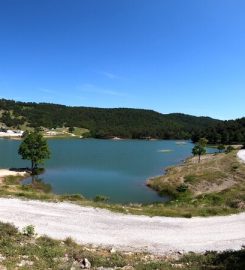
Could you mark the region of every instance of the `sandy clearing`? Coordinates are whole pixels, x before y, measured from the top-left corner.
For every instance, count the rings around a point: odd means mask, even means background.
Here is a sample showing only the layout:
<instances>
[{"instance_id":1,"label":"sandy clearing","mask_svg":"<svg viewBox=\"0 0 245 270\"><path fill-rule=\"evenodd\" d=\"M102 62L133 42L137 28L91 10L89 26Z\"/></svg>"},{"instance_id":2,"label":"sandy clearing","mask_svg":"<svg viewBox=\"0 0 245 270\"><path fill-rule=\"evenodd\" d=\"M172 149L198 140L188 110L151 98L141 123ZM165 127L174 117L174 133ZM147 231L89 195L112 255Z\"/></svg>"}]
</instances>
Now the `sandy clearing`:
<instances>
[{"instance_id":1,"label":"sandy clearing","mask_svg":"<svg viewBox=\"0 0 245 270\"><path fill-rule=\"evenodd\" d=\"M30 224L34 225L38 234L45 235L58 239L63 239L69 236L81 244L89 244L100 245L106 247L114 247L121 250L128 251L145 251L158 254L179 250L201 252L207 250L215 250L240 249L245 243L245 213L222 217L218 217L202 218L200 217L188 219L183 218L153 217L128 215L113 213L106 210L80 206L68 203L54 203L26 200L0 198L0 221L13 223L21 229L25 226Z\"/></svg>"},{"instance_id":2,"label":"sandy clearing","mask_svg":"<svg viewBox=\"0 0 245 270\"><path fill-rule=\"evenodd\" d=\"M3 178L1 177L12 176L16 176L18 175L23 176L27 173L26 172L14 171L7 169L0 169L0 177Z\"/></svg>"},{"instance_id":3,"label":"sandy clearing","mask_svg":"<svg viewBox=\"0 0 245 270\"><path fill-rule=\"evenodd\" d=\"M4 177L9 176L25 176L26 174L26 172L14 171L15 170L4 169L0 169L0 184L1 184Z\"/></svg>"},{"instance_id":4,"label":"sandy clearing","mask_svg":"<svg viewBox=\"0 0 245 270\"><path fill-rule=\"evenodd\" d=\"M242 161L245 162L245 150L239 150L237 154L238 158Z\"/></svg>"}]
</instances>

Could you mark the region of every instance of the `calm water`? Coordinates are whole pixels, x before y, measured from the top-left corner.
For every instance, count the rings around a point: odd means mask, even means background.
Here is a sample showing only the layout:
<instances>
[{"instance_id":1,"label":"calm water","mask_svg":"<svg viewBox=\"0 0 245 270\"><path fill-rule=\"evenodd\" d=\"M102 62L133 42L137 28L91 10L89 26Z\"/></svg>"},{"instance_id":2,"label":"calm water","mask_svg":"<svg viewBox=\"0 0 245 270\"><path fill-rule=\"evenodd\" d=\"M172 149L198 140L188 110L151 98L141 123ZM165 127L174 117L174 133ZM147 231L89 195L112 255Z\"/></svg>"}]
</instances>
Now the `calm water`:
<instances>
[{"instance_id":1,"label":"calm water","mask_svg":"<svg viewBox=\"0 0 245 270\"><path fill-rule=\"evenodd\" d=\"M176 141L148 141L126 140L119 141L90 139L86 140L71 139L63 140L49 140L49 145L52 155L51 159L45 162L46 172L39 177L44 181L51 184L54 193L61 194L70 194L79 193L89 198L94 198L97 194L109 196L111 201L124 203L133 202L146 203L167 200L167 197L159 197L157 193L146 187L145 183L148 178L163 173L165 167L179 163L184 159L191 155L191 150L194 145L186 141L186 144L180 144ZM0 139L0 167L4 168L13 167L25 167L30 166L28 161L21 160L17 153L20 142L6 139ZM171 152L165 152L161 150L171 150Z\"/></svg>"}]
</instances>

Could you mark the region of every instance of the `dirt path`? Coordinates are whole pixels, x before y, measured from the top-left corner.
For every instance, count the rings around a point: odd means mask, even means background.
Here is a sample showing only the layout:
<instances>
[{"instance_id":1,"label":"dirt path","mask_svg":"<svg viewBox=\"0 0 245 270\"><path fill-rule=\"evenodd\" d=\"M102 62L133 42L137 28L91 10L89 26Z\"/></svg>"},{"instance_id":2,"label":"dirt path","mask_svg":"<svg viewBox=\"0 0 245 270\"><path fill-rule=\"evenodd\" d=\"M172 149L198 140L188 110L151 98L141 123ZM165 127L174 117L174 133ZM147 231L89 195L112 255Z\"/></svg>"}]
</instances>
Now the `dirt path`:
<instances>
[{"instance_id":1,"label":"dirt path","mask_svg":"<svg viewBox=\"0 0 245 270\"><path fill-rule=\"evenodd\" d=\"M59 239L63 239L69 236L81 244L90 244L106 246L126 251L147 251L153 253L162 253L179 250L190 251L220 250L231 249L240 249L245 242L245 213L229 216L222 217L198 218L185 219L185 218L150 217L119 214L112 213L106 210L83 207L68 203L49 203L45 202L0 198L0 221L13 223L21 229L22 227L30 224L34 225L38 234L45 234L51 237Z\"/></svg>"}]
</instances>

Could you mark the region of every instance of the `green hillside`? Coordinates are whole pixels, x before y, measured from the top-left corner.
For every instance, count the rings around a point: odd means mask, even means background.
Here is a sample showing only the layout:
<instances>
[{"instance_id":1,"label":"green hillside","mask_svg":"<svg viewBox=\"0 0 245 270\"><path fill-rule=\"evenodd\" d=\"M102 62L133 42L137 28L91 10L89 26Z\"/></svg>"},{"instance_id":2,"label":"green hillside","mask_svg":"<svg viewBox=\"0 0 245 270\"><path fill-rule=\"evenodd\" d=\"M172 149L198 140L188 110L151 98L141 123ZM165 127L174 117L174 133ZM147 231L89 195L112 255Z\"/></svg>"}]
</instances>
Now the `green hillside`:
<instances>
[{"instance_id":1,"label":"green hillside","mask_svg":"<svg viewBox=\"0 0 245 270\"><path fill-rule=\"evenodd\" d=\"M145 138L149 137L153 138L170 139L188 139L192 138L194 140L201 136L208 137L211 143L222 142L230 143L233 142L241 142L245 141L245 118L232 121L223 121L214 119L207 117L198 117L179 113L167 114L163 114L150 110L122 108L109 109L82 107L73 107L55 104L43 103L18 102L11 100L0 99L0 122L10 127L18 128L23 125L31 127L45 127L49 128L66 127L76 127L90 129L90 136L100 138L108 138L114 136L126 138Z\"/></svg>"}]
</instances>

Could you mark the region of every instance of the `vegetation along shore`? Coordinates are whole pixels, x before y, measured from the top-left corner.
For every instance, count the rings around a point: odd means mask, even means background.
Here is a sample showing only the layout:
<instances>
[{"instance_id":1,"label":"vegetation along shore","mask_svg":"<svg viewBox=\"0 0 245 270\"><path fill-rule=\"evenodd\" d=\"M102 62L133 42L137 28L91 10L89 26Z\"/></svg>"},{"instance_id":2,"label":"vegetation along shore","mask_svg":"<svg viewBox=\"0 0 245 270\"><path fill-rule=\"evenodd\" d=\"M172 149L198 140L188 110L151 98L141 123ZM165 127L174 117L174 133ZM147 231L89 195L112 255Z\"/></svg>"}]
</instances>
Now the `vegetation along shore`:
<instances>
[{"instance_id":1,"label":"vegetation along shore","mask_svg":"<svg viewBox=\"0 0 245 270\"><path fill-rule=\"evenodd\" d=\"M171 193L173 200L165 205L161 204L144 206L138 205L111 205L101 202L87 201L79 195L71 196L60 196L52 194L43 184L35 181L26 187L19 184L26 175L11 171L2 171L1 194L1 205L5 206L1 208L0 237L0 268L5 269L75 269L88 268L101 270L110 268L126 270L177 269L244 269L244 248L240 249L244 240L244 213L225 217L181 219L162 218L156 217L152 219L141 214L154 215L167 215L191 217L191 215L215 215L241 212L244 208L244 185L242 181L245 165L237 156L244 158L244 150L227 153L202 156L200 164L197 157L186 160L184 164L168 169L166 175L150 181L159 185L159 190L167 191L162 183L175 179L180 175L183 168L188 168L188 173L199 174L201 180L195 184L194 178L190 186L178 189L177 197L173 187L180 187L186 179L186 174L172 186ZM219 190L214 186L204 184L210 180L208 172L212 168L218 171L216 180L220 179L221 187L225 181L224 176L219 174L219 170L223 170L229 180L232 175L232 181L237 182L231 184L223 190ZM103 210L98 210L97 207L105 208L119 212L127 213L127 215L116 214ZM136 237L142 231L141 242L135 242ZM209 170L203 171L206 164L210 164ZM38 199L46 202L27 200L27 198ZM102 226L102 230L96 225L99 219ZM139 214L139 217L128 215L130 213ZM15 226L8 223L1 222L13 222ZM123 236L123 232L127 233L127 237ZM158 225L159 232L155 233ZM90 238L98 234L95 239ZM14 197L23 199L10 199ZM74 202L78 205L67 203ZM78 233L79 227L82 231ZM92 233L85 230L92 230ZM158 246L155 241L159 241ZM230 162L232 167L228 166Z\"/></svg>"},{"instance_id":2,"label":"vegetation along shore","mask_svg":"<svg viewBox=\"0 0 245 270\"><path fill-rule=\"evenodd\" d=\"M198 157L193 157L188 159L181 165L168 168L163 176L155 177L147 181L147 185L158 192L160 194L164 194L168 193L173 198L169 202L163 203L145 204L130 204L124 205L107 203L105 196L99 196L92 200L85 199L81 194L67 195L56 195L52 193L50 185L46 184L41 181L33 179L32 183L25 185L21 184L22 179L27 176L18 174L3 177L0 183L0 195L6 197L12 196L22 198L36 199L48 201L72 201L84 206L90 206L103 208L118 212L154 216L176 216L183 217L202 216L225 215L244 211L245 205L245 190L244 186L245 172L245 164L240 161L237 156L237 151L240 157L241 151L234 150L229 153L205 154L202 158L201 163L198 163Z\"/></svg>"}]
</instances>

